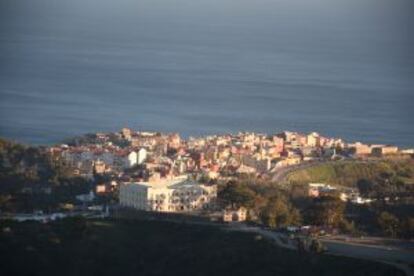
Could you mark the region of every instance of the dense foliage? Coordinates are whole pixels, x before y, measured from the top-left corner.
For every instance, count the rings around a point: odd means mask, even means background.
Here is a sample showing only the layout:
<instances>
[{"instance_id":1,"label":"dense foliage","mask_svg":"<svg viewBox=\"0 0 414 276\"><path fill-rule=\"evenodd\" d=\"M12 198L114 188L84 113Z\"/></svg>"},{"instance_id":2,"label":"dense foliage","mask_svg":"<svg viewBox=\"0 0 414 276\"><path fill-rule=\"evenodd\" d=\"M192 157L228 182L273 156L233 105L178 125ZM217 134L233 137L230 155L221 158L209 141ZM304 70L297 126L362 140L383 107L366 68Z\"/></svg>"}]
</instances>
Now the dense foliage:
<instances>
[{"instance_id":1,"label":"dense foliage","mask_svg":"<svg viewBox=\"0 0 414 276\"><path fill-rule=\"evenodd\" d=\"M401 219L391 213L385 211L378 214L377 222L384 235L386 235L394 238L398 237L407 238L414 238L414 217L408 217Z\"/></svg>"},{"instance_id":2,"label":"dense foliage","mask_svg":"<svg viewBox=\"0 0 414 276\"><path fill-rule=\"evenodd\" d=\"M308 223L315 225L320 225L336 227L340 226L345 220L344 214L345 208L345 203L336 197L330 196L324 196L319 198L315 198L310 206L306 211L306 219Z\"/></svg>"},{"instance_id":3,"label":"dense foliage","mask_svg":"<svg viewBox=\"0 0 414 276\"><path fill-rule=\"evenodd\" d=\"M285 191L280 189L273 183L252 178L239 181L230 181L219 190L218 197L223 207L230 206L237 208L242 207L246 207L249 211L250 219L272 228L276 228L300 224L302 220L300 212L291 203Z\"/></svg>"},{"instance_id":4,"label":"dense foliage","mask_svg":"<svg viewBox=\"0 0 414 276\"><path fill-rule=\"evenodd\" d=\"M410 239L414 237L414 220L412 216L414 205L395 202L389 203L383 200L376 201L369 205L357 205L344 202L339 198L339 194L335 193L317 198L309 198L302 185L300 190L294 185L288 189L284 189L276 184L271 182L254 178L248 178L237 181L232 181L220 186L218 197L222 207L231 207L235 208L246 207L249 211L248 219L271 228L281 228L298 225L312 225L338 229L343 233L358 234L362 233ZM384 218L384 212L395 218L392 224Z\"/></svg>"},{"instance_id":5,"label":"dense foliage","mask_svg":"<svg viewBox=\"0 0 414 276\"><path fill-rule=\"evenodd\" d=\"M5 211L26 211L30 212L36 209L44 209L55 208L60 203L73 200L74 195L86 192L90 187L90 183L82 178L73 176L70 169L58 161L53 159L46 149L41 147L31 147L0 139L0 210Z\"/></svg>"},{"instance_id":6,"label":"dense foliage","mask_svg":"<svg viewBox=\"0 0 414 276\"><path fill-rule=\"evenodd\" d=\"M327 199L304 200L305 222L318 225L327 224L340 227L350 232L355 232L355 228L371 234L403 238L414 238L413 234L414 188L414 160L401 160L397 161L385 160L376 160L372 161L347 161L322 164L292 172L287 178L287 182L291 188L291 196L306 199L306 184L313 182L318 182L349 187L357 189L362 197L374 199L374 203L360 206L340 204L339 199L334 205L326 203L322 204ZM346 216L351 216L353 221L346 220Z\"/></svg>"}]
</instances>

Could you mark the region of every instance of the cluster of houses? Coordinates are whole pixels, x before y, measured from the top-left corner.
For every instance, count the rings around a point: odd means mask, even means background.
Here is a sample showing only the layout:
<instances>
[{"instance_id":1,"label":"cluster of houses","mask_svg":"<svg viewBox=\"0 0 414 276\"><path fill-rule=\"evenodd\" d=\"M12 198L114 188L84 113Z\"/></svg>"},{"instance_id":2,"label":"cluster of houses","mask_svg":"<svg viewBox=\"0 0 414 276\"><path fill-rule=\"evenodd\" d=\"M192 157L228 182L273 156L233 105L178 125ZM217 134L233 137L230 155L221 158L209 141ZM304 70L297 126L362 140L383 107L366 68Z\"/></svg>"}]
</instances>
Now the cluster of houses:
<instances>
[{"instance_id":1,"label":"cluster of houses","mask_svg":"<svg viewBox=\"0 0 414 276\"><path fill-rule=\"evenodd\" d=\"M84 144L76 146L61 145L49 149L53 156L73 168L73 173L86 177L91 177L95 174L111 174L125 175L125 170L137 166L141 171L132 177L140 177L144 180L154 173L160 173L162 177L192 173L211 179L215 179L242 174L264 174L285 167L299 164L306 161L317 160L342 156L380 156L402 154L408 155L413 154L409 151L401 151L396 146L378 145L367 145L359 143L349 144L340 139L324 137L314 132L306 135L287 131L274 135L251 133L245 133L209 136L197 138L181 139L177 133L165 134L150 132L137 132L124 128L118 133L105 134L97 133L94 143ZM113 136L125 142L123 146L114 144L111 140Z\"/></svg>"},{"instance_id":2,"label":"cluster of houses","mask_svg":"<svg viewBox=\"0 0 414 276\"><path fill-rule=\"evenodd\" d=\"M74 174L88 178L92 178L94 173L102 174L116 172L121 172L126 169L143 163L147 156L147 152L145 148L136 149L124 149L110 144L108 145L85 145L74 147L70 147L66 145L62 145L58 147L54 147L50 148L50 152L57 158L64 162L68 166L72 168Z\"/></svg>"},{"instance_id":3,"label":"cluster of houses","mask_svg":"<svg viewBox=\"0 0 414 276\"><path fill-rule=\"evenodd\" d=\"M91 141L70 145L53 146L48 149L55 161L60 162L71 168L73 174L92 179L98 175L110 176L100 183L96 183L95 192L99 194L119 192L121 204L139 209L168 212L196 210L207 208L216 196L216 188L212 184L218 181L226 181L246 174L267 175L283 168L314 160L341 158L345 156L380 156L401 154L412 155L411 150L402 151L393 146L377 145L365 145L360 143L348 144L341 139L324 137L314 132L307 134L286 131L275 135L248 133L213 135L195 138L183 139L176 133L140 132L125 128L116 133L96 133ZM310 193L314 196L330 187L312 187ZM361 202L362 198L354 197L355 202ZM234 217L244 218L242 213ZM227 218L234 216L227 214Z\"/></svg>"}]
</instances>

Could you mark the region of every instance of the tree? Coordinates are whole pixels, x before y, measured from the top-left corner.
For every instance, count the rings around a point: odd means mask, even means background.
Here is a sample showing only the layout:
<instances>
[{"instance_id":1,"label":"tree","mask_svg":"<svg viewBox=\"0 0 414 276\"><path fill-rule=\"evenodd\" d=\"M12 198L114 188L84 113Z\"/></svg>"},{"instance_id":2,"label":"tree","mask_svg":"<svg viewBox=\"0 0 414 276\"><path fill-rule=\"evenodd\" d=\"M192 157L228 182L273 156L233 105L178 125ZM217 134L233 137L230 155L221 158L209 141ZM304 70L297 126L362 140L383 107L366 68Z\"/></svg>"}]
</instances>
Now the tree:
<instances>
[{"instance_id":1,"label":"tree","mask_svg":"<svg viewBox=\"0 0 414 276\"><path fill-rule=\"evenodd\" d=\"M325 250L324 246L323 245L319 240L315 239L314 238L311 243L309 248L310 252L314 253L319 254L323 253Z\"/></svg>"},{"instance_id":2,"label":"tree","mask_svg":"<svg viewBox=\"0 0 414 276\"><path fill-rule=\"evenodd\" d=\"M357 231L354 221L349 222L348 220L344 219L338 225L341 231L341 232L351 234L355 234Z\"/></svg>"},{"instance_id":3,"label":"tree","mask_svg":"<svg viewBox=\"0 0 414 276\"><path fill-rule=\"evenodd\" d=\"M291 207L290 209L289 224L292 225L298 226L302 224L303 218L302 220L302 216L300 212L297 208Z\"/></svg>"},{"instance_id":4,"label":"tree","mask_svg":"<svg viewBox=\"0 0 414 276\"><path fill-rule=\"evenodd\" d=\"M358 179L357 185L358 189L361 194L361 195L365 196L369 196L370 194L373 190L374 184L370 181L366 179L360 179L359 181Z\"/></svg>"},{"instance_id":5,"label":"tree","mask_svg":"<svg viewBox=\"0 0 414 276\"><path fill-rule=\"evenodd\" d=\"M276 195L270 199L265 207L261 210L260 214L260 218L263 224L267 225L269 227L274 228L287 226L292 225L299 225L301 222L301 216L298 210L293 207L286 199L286 198L280 195Z\"/></svg>"},{"instance_id":6,"label":"tree","mask_svg":"<svg viewBox=\"0 0 414 276\"><path fill-rule=\"evenodd\" d=\"M403 220L401 224L401 237L405 238L410 239L414 238L414 217L408 217Z\"/></svg>"},{"instance_id":7,"label":"tree","mask_svg":"<svg viewBox=\"0 0 414 276\"><path fill-rule=\"evenodd\" d=\"M380 227L384 234L392 237L396 237L400 227L400 223L397 217L392 214L388 212L382 212L379 216L377 220L378 223Z\"/></svg>"},{"instance_id":8,"label":"tree","mask_svg":"<svg viewBox=\"0 0 414 276\"><path fill-rule=\"evenodd\" d=\"M307 219L310 224L319 225L331 226L336 227L344 220L345 203L340 200L339 198L330 196L325 196L320 198L315 199L314 203L308 210L307 215Z\"/></svg>"},{"instance_id":9,"label":"tree","mask_svg":"<svg viewBox=\"0 0 414 276\"><path fill-rule=\"evenodd\" d=\"M247 208L253 207L256 194L246 185L238 182L230 181L225 187L219 191L218 195L218 199L220 200L222 204L226 206L231 205L235 207L239 207L243 206Z\"/></svg>"}]
</instances>

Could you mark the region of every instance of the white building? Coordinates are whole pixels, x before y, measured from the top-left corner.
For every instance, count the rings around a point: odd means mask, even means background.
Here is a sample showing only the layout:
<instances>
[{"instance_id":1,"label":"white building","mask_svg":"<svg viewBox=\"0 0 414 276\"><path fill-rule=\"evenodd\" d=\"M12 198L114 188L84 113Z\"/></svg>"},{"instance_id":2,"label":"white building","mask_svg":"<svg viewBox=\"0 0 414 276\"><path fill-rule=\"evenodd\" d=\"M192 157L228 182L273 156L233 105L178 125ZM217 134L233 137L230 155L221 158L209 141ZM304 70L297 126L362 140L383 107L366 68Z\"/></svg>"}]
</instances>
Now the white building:
<instances>
[{"instance_id":1,"label":"white building","mask_svg":"<svg viewBox=\"0 0 414 276\"><path fill-rule=\"evenodd\" d=\"M307 145L310 147L314 147L319 146L320 141L320 137L318 133L314 132L313 132L307 135Z\"/></svg>"},{"instance_id":2,"label":"white building","mask_svg":"<svg viewBox=\"0 0 414 276\"><path fill-rule=\"evenodd\" d=\"M309 183L308 186L312 189L316 189L320 191L321 192L330 192L335 191L338 189L328 184L322 183Z\"/></svg>"},{"instance_id":3,"label":"white building","mask_svg":"<svg viewBox=\"0 0 414 276\"><path fill-rule=\"evenodd\" d=\"M208 186L195 183L194 181L188 180L187 175L170 179L164 179L152 182L123 183L120 188L119 200L122 206L131 207L140 210L166 212L186 212L209 208L217 196L217 186Z\"/></svg>"},{"instance_id":4,"label":"white building","mask_svg":"<svg viewBox=\"0 0 414 276\"><path fill-rule=\"evenodd\" d=\"M137 157L137 164L141 164L146 160L147 156L147 150L145 148L141 148L138 152Z\"/></svg>"},{"instance_id":5,"label":"white building","mask_svg":"<svg viewBox=\"0 0 414 276\"><path fill-rule=\"evenodd\" d=\"M129 168L127 167L132 167L137 164L138 159L138 155L137 152L133 151L132 151L126 156L125 163L126 167Z\"/></svg>"}]
</instances>

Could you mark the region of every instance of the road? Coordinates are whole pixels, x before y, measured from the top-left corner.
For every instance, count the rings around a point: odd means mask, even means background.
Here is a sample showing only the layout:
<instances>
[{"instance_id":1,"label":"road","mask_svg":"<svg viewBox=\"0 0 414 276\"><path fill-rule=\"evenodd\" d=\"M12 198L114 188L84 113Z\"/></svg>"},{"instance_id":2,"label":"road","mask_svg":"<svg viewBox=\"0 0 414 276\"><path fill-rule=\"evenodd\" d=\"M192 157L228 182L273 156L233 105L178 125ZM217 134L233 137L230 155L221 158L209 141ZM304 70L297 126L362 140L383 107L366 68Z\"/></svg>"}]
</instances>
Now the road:
<instances>
[{"instance_id":1,"label":"road","mask_svg":"<svg viewBox=\"0 0 414 276\"><path fill-rule=\"evenodd\" d=\"M373 245L361 244L343 241L328 239L321 239L322 243L327 247L329 254L337 255L370 260L375 261L391 264L401 269L409 276L414 275L414 270L410 266L410 264L414 264L414 250L408 249L404 246L397 247L395 246Z\"/></svg>"},{"instance_id":2,"label":"road","mask_svg":"<svg viewBox=\"0 0 414 276\"><path fill-rule=\"evenodd\" d=\"M324 254L329 254L338 256L342 256L373 261L380 262L392 265L404 271L407 276L414 276L414 270L409 266L414 263L414 249L410 246L408 246L402 241L395 243L391 246L388 246L380 244L366 244L356 243L351 241L337 240L330 238L321 238L320 241L324 244L328 251ZM296 250L296 245L295 241L291 240L284 234L263 229L259 227L253 227L242 224L237 224L229 226L231 230L256 233L261 235L274 241L276 245L284 248Z\"/></svg>"},{"instance_id":3,"label":"road","mask_svg":"<svg viewBox=\"0 0 414 276\"><path fill-rule=\"evenodd\" d=\"M304 169L322 164L323 163L334 162L336 161L314 161L310 162L304 162L297 165L294 165L280 168L272 171L274 174L272 178L273 183L274 182L281 182L285 179L288 174L294 171Z\"/></svg>"},{"instance_id":4,"label":"road","mask_svg":"<svg viewBox=\"0 0 414 276\"><path fill-rule=\"evenodd\" d=\"M281 233L271 231L263 229L263 228L252 226L248 226L244 224L240 223L236 223L232 224L229 224L227 228L223 228L225 229L234 231L238 231L254 233L259 234L275 242L276 245L285 248L289 249L296 250L296 246L293 241L292 241L285 235Z\"/></svg>"},{"instance_id":5,"label":"road","mask_svg":"<svg viewBox=\"0 0 414 276\"><path fill-rule=\"evenodd\" d=\"M365 237L363 240L345 238L342 235L337 237L327 237L319 239L326 247L328 251L324 254L362 259L389 264L398 268L405 272L407 276L414 276L414 269L409 265L414 264L414 242L407 242L396 240L391 241L378 238ZM287 235L282 233L267 230L257 226L250 226L243 223L220 224L215 222L186 220L171 218L161 219L161 220L173 222L201 225L208 225L218 227L226 231L238 231L255 233L274 242L277 246L292 250L297 250L296 241L289 239ZM160 218L151 218L155 220Z\"/></svg>"}]
</instances>

